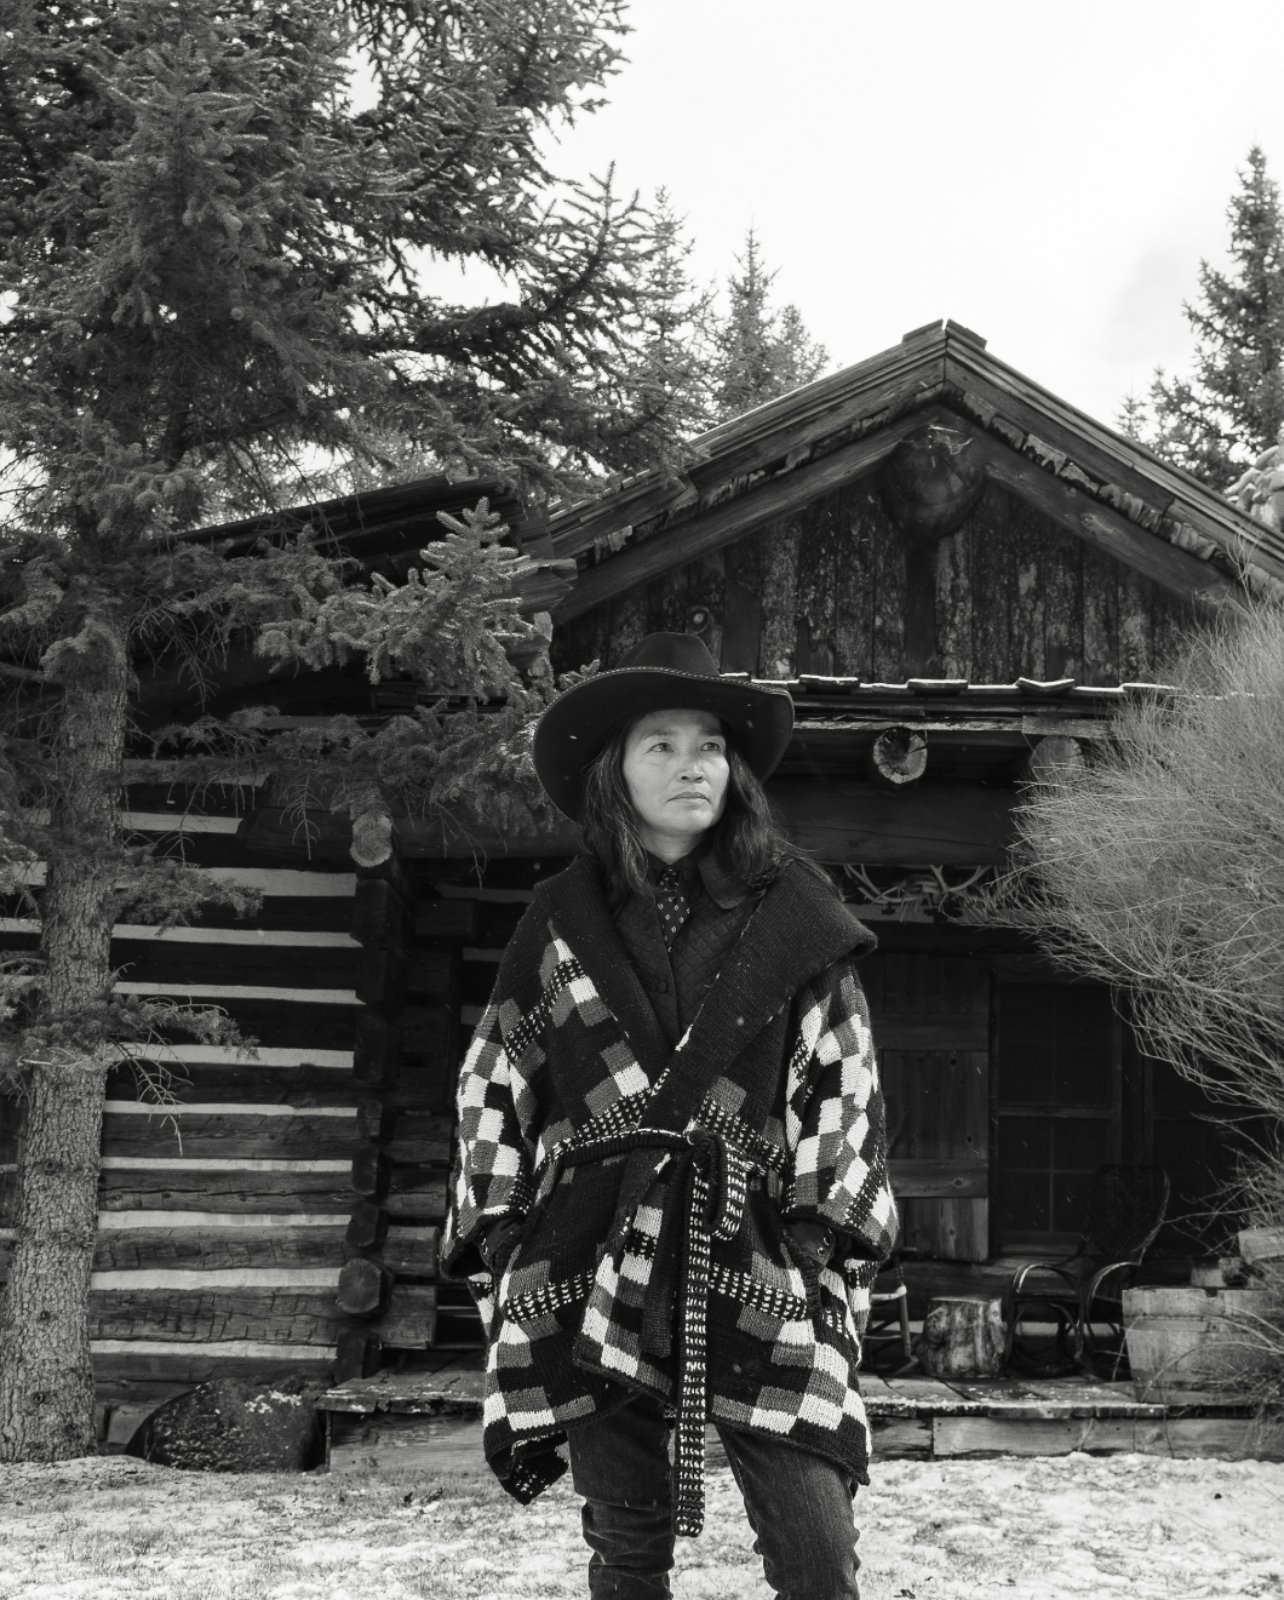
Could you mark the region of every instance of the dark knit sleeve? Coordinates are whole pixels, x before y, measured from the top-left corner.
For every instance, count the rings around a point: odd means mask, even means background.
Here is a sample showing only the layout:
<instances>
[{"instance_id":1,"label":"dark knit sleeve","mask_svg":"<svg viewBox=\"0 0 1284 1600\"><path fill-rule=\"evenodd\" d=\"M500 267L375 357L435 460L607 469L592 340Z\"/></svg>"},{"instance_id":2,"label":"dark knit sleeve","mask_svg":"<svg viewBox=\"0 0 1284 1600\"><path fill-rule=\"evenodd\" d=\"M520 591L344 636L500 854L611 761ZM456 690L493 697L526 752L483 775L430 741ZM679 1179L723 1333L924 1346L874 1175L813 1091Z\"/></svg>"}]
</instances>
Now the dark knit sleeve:
<instances>
[{"instance_id":1,"label":"dark knit sleeve","mask_svg":"<svg viewBox=\"0 0 1284 1600\"><path fill-rule=\"evenodd\" d=\"M837 1254L876 1262L888 1256L896 1240L897 1214L888 1174L885 1110L865 999L853 965L844 961L802 990L797 1008L798 1031L790 1067L786 1120L786 1140L790 1161L782 1211L788 1220L815 1220L829 1225L841 1235Z\"/></svg>"}]
</instances>

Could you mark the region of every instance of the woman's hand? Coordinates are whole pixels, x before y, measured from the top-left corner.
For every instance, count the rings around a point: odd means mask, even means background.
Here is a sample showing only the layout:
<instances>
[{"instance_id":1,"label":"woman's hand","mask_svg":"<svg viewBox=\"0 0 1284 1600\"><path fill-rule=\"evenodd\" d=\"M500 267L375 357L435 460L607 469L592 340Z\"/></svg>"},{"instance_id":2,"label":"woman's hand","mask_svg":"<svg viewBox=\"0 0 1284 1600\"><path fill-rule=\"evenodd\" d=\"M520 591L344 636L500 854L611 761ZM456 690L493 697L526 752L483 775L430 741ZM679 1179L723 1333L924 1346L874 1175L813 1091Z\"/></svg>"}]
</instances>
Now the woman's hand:
<instances>
[{"instance_id":1,"label":"woman's hand","mask_svg":"<svg viewBox=\"0 0 1284 1600\"><path fill-rule=\"evenodd\" d=\"M834 1230L826 1224L811 1220L792 1220L784 1223L785 1234L791 1253L820 1267L827 1266L832 1255L836 1240Z\"/></svg>"},{"instance_id":2,"label":"woman's hand","mask_svg":"<svg viewBox=\"0 0 1284 1600\"><path fill-rule=\"evenodd\" d=\"M514 1217L504 1217L491 1224L482 1235L477 1247L484 1264L494 1277L501 1276L520 1240L522 1228L522 1220Z\"/></svg>"}]
</instances>

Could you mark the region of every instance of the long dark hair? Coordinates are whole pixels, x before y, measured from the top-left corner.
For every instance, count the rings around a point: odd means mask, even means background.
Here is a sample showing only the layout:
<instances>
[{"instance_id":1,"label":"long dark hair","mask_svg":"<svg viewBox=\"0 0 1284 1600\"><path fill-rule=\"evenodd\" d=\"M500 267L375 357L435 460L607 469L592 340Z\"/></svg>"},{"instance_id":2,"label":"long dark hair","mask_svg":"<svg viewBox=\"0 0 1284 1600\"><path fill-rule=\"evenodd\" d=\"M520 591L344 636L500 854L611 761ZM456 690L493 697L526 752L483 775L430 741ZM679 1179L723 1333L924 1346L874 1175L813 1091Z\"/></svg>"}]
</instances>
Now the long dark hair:
<instances>
[{"instance_id":1,"label":"long dark hair","mask_svg":"<svg viewBox=\"0 0 1284 1600\"><path fill-rule=\"evenodd\" d=\"M723 868L740 880L753 895L761 895L789 861L797 861L832 890L832 882L822 868L787 837L764 788L729 735L726 744L729 775L724 812L711 831L713 847ZM586 769L582 823L585 848L602 870L609 905L614 907L645 884L648 861L623 773L623 759L628 733L638 718L618 728Z\"/></svg>"}]
</instances>

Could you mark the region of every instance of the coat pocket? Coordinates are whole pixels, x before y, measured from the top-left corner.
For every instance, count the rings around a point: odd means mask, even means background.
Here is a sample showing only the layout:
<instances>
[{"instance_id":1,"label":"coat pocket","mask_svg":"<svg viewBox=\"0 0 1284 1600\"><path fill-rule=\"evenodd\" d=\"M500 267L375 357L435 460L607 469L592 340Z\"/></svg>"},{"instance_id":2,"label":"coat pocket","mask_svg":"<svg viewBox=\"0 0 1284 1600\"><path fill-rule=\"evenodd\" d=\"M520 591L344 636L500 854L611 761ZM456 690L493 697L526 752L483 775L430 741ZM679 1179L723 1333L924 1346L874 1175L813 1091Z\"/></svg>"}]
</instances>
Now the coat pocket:
<instances>
[{"instance_id":1,"label":"coat pocket","mask_svg":"<svg viewBox=\"0 0 1284 1600\"><path fill-rule=\"evenodd\" d=\"M502 1301L540 1293L561 1283L579 1282L587 1272L591 1277L611 1228L619 1182L620 1163L604 1163L572 1167L563 1172L551 1192L531 1216L506 1264L500 1292Z\"/></svg>"},{"instance_id":2,"label":"coat pocket","mask_svg":"<svg viewBox=\"0 0 1284 1600\"><path fill-rule=\"evenodd\" d=\"M755 1313L776 1322L808 1321L807 1283L802 1264L790 1251L784 1236L782 1220L775 1205L762 1191L751 1192L742 1229L732 1241L713 1243L713 1286L716 1293L723 1293Z\"/></svg>"}]
</instances>

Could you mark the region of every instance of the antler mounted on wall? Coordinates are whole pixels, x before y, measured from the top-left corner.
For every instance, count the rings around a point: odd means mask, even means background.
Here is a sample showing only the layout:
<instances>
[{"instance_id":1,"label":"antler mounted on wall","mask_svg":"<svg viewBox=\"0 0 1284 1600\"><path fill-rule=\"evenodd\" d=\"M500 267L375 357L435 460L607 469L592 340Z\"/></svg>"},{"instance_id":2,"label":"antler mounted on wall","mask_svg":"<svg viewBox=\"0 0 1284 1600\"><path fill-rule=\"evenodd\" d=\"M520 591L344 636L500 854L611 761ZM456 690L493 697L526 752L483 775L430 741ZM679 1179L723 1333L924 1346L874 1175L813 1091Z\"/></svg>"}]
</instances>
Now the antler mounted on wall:
<instances>
[{"instance_id":1,"label":"antler mounted on wall","mask_svg":"<svg viewBox=\"0 0 1284 1600\"><path fill-rule=\"evenodd\" d=\"M969 868L929 865L895 868L846 864L841 867L846 900L856 913L880 920L931 922L960 919L966 899L994 880L995 868L988 866Z\"/></svg>"}]
</instances>

